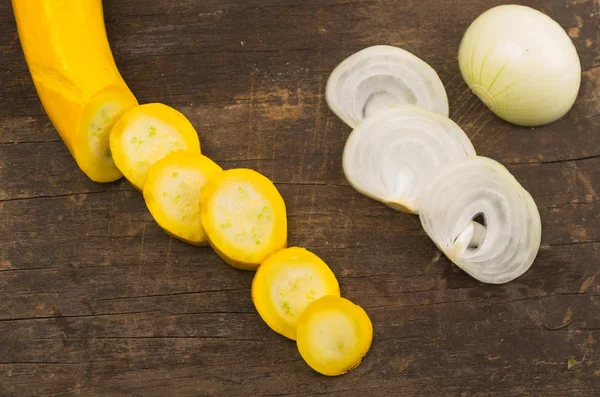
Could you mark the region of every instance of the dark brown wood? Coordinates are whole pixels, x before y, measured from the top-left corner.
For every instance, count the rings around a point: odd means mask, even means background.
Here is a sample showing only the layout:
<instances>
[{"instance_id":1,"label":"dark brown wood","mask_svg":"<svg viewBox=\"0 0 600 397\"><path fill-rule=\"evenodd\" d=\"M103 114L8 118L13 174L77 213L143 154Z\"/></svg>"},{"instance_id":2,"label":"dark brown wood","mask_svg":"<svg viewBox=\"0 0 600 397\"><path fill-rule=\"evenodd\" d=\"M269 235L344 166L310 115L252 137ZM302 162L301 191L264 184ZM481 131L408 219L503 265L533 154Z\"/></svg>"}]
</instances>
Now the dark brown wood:
<instances>
[{"instance_id":1,"label":"dark brown wood","mask_svg":"<svg viewBox=\"0 0 600 397\"><path fill-rule=\"evenodd\" d=\"M465 0L305 0L181 0L104 1L108 33L120 71L141 102L161 101L182 110L198 129L204 152L226 168L249 166L274 179L288 205L290 244L312 249L328 263L339 278L343 294L364 307L374 321L375 337L371 351L357 369L337 379L320 376L303 363L293 343L269 330L254 310L249 294L253 273L238 271L224 264L210 249L188 246L163 234L148 214L141 196L124 181L95 185L79 171L41 108L22 54L9 1L0 3L0 397L55 396L569 396L600 396L600 65L599 4L597 0L541 0L523 1L553 16L571 35L582 60L583 84L575 108L557 123L536 129L516 128L497 119L471 94L459 75L456 58L461 35L476 16L501 1ZM400 214L358 194L344 180L340 155L350 130L327 109L323 88L332 69L349 54L372 44L400 45L432 64L447 87L452 118L467 131L479 153L504 162L538 202L543 220L543 246L531 271L502 287L481 284L450 264L426 237L416 217ZM583 359L583 363L567 370L568 358Z\"/></svg>"}]
</instances>

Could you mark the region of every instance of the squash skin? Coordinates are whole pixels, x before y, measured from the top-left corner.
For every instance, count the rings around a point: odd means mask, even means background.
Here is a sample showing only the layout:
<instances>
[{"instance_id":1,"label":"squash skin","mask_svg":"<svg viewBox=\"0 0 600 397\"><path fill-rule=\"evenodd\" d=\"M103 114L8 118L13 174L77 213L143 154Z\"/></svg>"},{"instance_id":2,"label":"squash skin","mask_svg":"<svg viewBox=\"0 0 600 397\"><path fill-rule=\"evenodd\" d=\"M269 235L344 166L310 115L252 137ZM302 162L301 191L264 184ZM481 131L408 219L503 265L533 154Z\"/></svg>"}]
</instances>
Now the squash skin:
<instances>
[{"instance_id":1,"label":"squash skin","mask_svg":"<svg viewBox=\"0 0 600 397\"><path fill-rule=\"evenodd\" d=\"M123 176L113 163L108 146L108 136L113 124L123 112L137 105L137 100L128 87L117 69L107 40L101 0L13 0L12 4L22 48L37 92L45 111L81 170L92 180L98 182L110 182Z\"/></svg>"}]
</instances>

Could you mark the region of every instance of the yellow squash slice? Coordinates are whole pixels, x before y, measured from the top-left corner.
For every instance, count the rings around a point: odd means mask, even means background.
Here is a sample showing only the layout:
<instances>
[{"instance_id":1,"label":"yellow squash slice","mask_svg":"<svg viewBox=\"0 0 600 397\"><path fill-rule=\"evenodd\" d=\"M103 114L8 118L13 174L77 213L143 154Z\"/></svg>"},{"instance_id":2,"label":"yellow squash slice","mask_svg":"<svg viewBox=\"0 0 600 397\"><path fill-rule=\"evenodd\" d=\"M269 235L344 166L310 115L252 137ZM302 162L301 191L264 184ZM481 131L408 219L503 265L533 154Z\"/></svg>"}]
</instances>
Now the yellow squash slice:
<instances>
[{"instance_id":1,"label":"yellow squash slice","mask_svg":"<svg viewBox=\"0 0 600 397\"><path fill-rule=\"evenodd\" d=\"M153 165L148 172L143 191L143 195L147 206L154 219L169 235L194 245L207 245L208 243L200 221L200 199L201 191L205 184L222 172L222 168L208 158L199 154L181 151L177 151L168 155Z\"/></svg>"},{"instance_id":2,"label":"yellow squash slice","mask_svg":"<svg viewBox=\"0 0 600 397\"><path fill-rule=\"evenodd\" d=\"M127 111L115 124L110 134L110 146L115 164L127 179L139 190L143 189L147 174L151 166L170 153L182 150L200 155L200 143L197 133L192 125L185 116L178 111L166 105L158 103L151 103L138 106Z\"/></svg>"},{"instance_id":3,"label":"yellow squash slice","mask_svg":"<svg viewBox=\"0 0 600 397\"><path fill-rule=\"evenodd\" d=\"M310 304L299 317L297 325L297 346L300 353L307 364L316 371L324 375L331 376L341 375L357 367L370 348L373 334L373 329L371 321L364 310L347 299L335 296L325 296Z\"/></svg>"},{"instance_id":4,"label":"yellow squash slice","mask_svg":"<svg viewBox=\"0 0 600 397\"><path fill-rule=\"evenodd\" d=\"M340 296L340 291L338 281L329 267L315 254L303 248L292 247L277 252L269 256L258 269L252 284L252 299L258 312L267 325L276 332L292 340L296 340L296 324L300 315L311 302L326 295Z\"/></svg>"},{"instance_id":5,"label":"yellow squash slice","mask_svg":"<svg viewBox=\"0 0 600 397\"><path fill-rule=\"evenodd\" d=\"M249 169L232 169L223 172L205 186L201 195L201 221L211 246L231 266L246 270L255 270L271 254L285 247L287 243L287 221L285 204L277 189L269 179L257 172Z\"/></svg>"},{"instance_id":6,"label":"yellow squash slice","mask_svg":"<svg viewBox=\"0 0 600 397\"><path fill-rule=\"evenodd\" d=\"M123 176L113 162L109 148L109 134L112 126L124 111L137 105L137 101L123 80L116 66L108 43L104 24L101 0L13 0L12 3L21 43L32 78L43 106L54 126L79 166L90 179L99 182L111 182Z\"/></svg>"}]
</instances>

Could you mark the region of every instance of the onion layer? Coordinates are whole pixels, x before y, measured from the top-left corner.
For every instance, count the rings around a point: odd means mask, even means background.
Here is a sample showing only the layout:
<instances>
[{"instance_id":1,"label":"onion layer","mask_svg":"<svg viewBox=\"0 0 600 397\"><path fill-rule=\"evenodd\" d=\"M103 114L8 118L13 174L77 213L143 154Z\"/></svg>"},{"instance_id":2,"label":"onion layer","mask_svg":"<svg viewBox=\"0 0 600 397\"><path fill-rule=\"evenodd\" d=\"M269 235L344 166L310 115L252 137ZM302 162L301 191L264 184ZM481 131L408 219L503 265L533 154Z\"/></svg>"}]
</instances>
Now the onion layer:
<instances>
[{"instance_id":1,"label":"onion layer","mask_svg":"<svg viewBox=\"0 0 600 397\"><path fill-rule=\"evenodd\" d=\"M483 282L499 284L508 282L518 277L528 270L535 258L539 249L541 237L541 224L539 212L532 197L504 167L496 161L483 157L475 157L450 164L439 170L423 190L420 205L420 219L426 233L451 261L473 277ZM483 227L473 220L481 215L485 221Z\"/></svg>"},{"instance_id":2,"label":"onion layer","mask_svg":"<svg viewBox=\"0 0 600 397\"><path fill-rule=\"evenodd\" d=\"M347 140L343 156L343 167L346 177L352 186L361 193L401 211L411 213L417 213L419 209L419 198L423 185L438 172L442 164L476 155L475 151L469 139L459 126L447 117L410 105L396 105L380 111L364 120L352 133Z\"/></svg>"},{"instance_id":3,"label":"onion layer","mask_svg":"<svg viewBox=\"0 0 600 397\"><path fill-rule=\"evenodd\" d=\"M333 112L352 128L356 127L362 119L390 105L409 103L448 116L448 102L446 92L443 85L436 72L425 62L408 51L392 46L379 45L364 49L354 54L342 62L332 73L328 81L326 91L326 98L329 106Z\"/></svg>"},{"instance_id":4,"label":"onion layer","mask_svg":"<svg viewBox=\"0 0 600 397\"><path fill-rule=\"evenodd\" d=\"M517 5L504 5L490 9L477 18L467 30L461 42L459 52L459 64L462 76L473 92L499 117L514 124L526 126L536 126L553 122L567 113L574 103L580 86L581 72L580 62L574 45L562 27L548 16L529 7Z\"/></svg>"}]
</instances>

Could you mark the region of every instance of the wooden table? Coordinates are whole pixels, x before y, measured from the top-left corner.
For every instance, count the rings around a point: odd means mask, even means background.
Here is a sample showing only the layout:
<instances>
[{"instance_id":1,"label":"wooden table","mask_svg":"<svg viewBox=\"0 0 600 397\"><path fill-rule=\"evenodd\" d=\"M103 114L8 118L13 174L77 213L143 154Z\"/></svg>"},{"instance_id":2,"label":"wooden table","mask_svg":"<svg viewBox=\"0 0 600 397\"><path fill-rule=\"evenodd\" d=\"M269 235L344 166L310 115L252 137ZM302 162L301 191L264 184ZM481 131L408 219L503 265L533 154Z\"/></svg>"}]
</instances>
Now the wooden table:
<instances>
[{"instance_id":1,"label":"wooden table","mask_svg":"<svg viewBox=\"0 0 600 397\"><path fill-rule=\"evenodd\" d=\"M0 248L0 396L488 396L599 396L600 392L600 74L599 2L591 0L524 1L554 17L570 34L578 50L584 70L579 98L569 115L551 125L535 129L514 127L498 119L470 93L459 74L456 57L461 36L475 17L500 1L466 0L261 0L152 0L105 1L106 25L119 69L141 103L161 101L182 111L198 129L204 152L225 168L250 167L274 180L288 206L290 245L304 246L321 256L338 276L343 294L364 307L374 321L375 337L371 350L359 368L344 376L329 379L314 372L300 359L295 344L269 330L256 313L249 295L253 273L235 270L222 262L210 249L190 246L166 236L152 220L139 193L124 180L111 184L93 184L77 167L41 108L21 51L9 2L0 3ZM479 153L503 162L532 194L540 209L544 229L541 251L532 269L518 280L502 286L484 285L466 275L442 256L422 230L417 217L398 213L359 194L346 183L341 166L342 148L350 130L328 110L323 93L329 73L347 55L372 44L394 44L414 53L435 67L448 91L452 118L468 133ZM584 359L580 365L567 370L568 358Z\"/></svg>"}]
</instances>

